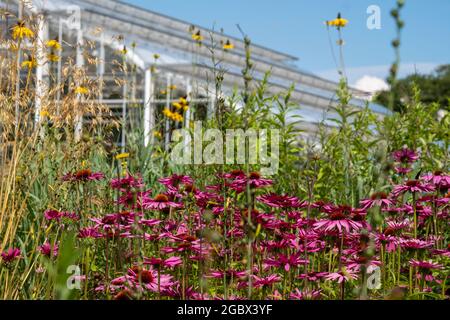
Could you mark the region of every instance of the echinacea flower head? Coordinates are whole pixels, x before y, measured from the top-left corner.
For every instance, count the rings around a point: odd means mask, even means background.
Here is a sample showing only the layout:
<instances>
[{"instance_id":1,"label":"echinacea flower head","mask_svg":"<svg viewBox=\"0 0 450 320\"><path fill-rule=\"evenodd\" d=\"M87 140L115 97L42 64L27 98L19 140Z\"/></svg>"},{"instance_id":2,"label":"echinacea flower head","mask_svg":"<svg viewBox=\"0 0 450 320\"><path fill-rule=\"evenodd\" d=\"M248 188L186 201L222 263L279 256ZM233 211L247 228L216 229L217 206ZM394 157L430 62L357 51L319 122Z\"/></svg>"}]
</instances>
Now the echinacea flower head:
<instances>
[{"instance_id":1,"label":"echinacea flower head","mask_svg":"<svg viewBox=\"0 0 450 320\"><path fill-rule=\"evenodd\" d=\"M155 267L158 268L164 267L165 268L172 268L181 265L183 262L181 258L176 256L173 256L166 259L158 258L145 258L144 256L144 260L143 264L146 265L150 265Z\"/></svg>"},{"instance_id":2,"label":"echinacea flower head","mask_svg":"<svg viewBox=\"0 0 450 320\"><path fill-rule=\"evenodd\" d=\"M236 178L230 185L230 188L239 192L241 192L246 189L247 184L253 189L261 188L272 185L273 181L269 179L266 179L262 178L260 173L258 172L251 172L248 176L240 177Z\"/></svg>"},{"instance_id":3,"label":"echinacea flower head","mask_svg":"<svg viewBox=\"0 0 450 320\"><path fill-rule=\"evenodd\" d=\"M174 284L172 280L172 275L158 274L158 271L151 269L147 269L141 268L137 266L133 266L133 267L129 269L126 275L121 277L116 278L111 281L111 285L124 289L125 286L138 288L143 288L153 292L158 292L158 289L163 290L167 290Z\"/></svg>"},{"instance_id":4,"label":"echinacea flower head","mask_svg":"<svg viewBox=\"0 0 450 320\"><path fill-rule=\"evenodd\" d=\"M388 194L387 194L383 192L379 192L372 194L370 198L360 201L360 203L363 209L366 209L371 208L375 206L380 207L387 207L391 206L395 204L394 200L388 198Z\"/></svg>"},{"instance_id":5,"label":"echinacea flower head","mask_svg":"<svg viewBox=\"0 0 450 320\"><path fill-rule=\"evenodd\" d=\"M315 300L320 299L322 290L308 290L300 291L300 290L296 288L295 291L290 294L290 299L295 300Z\"/></svg>"},{"instance_id":6,"label":"echinacea flower head","mask_svg":"<svg viewBox=\"0 0 450 320\"><path fill-rule=\"evenodd\" d=\"M394 159L394 160L400 163L406 164L410 164L413 163L419 159L419 155L414 150L406 148L401 148L403 149L395 151L391 154Z\"/></svg>"},{"instance_id":7,"label":"echinacea flower head","mask_svg":"<svg viewBox=\"0 0 450 320\"><path fill-rule=\"evenodd\" d=\"M401 175L405 175L412 171L412 168L411 167L395 166L394 169L397 174Z\"/></svg>"},{"instance_id":8,"label":"echinacea flower head","mask_svg":"<svg viewBox=\"0 0 450 320\"><path fill-rule=\"evenodd\" d=\"M9 249L1 253L1 257L3 262L7 264L11 262L16 259L19 259L21 254L21 253L20 249L16 248L9 248Z\"/></svg>"},{"instance_id":9,"label":"echinacea flower head","mask_svg":"<svg viewBox=\"0 0 450 320\"><path fill-rule=\"evenodd\" d=\"M296 197L285 195L279 195L272 193L270 194L264 195L257 197L257 200L271 207L280 208L295 208L304 207L307 205L303 202L302 202Z\"/></svg>"},{"instance_id":10,"label":"echinacea flower head","mask_svg":"<svg viewBox=\"0 0 450 320\"><path fill-rule=\"evenodd\" d=\"M59 247L57 244L50 244L47 240L43 245L39 246L39 251L40 251L42 255L49 257L54 256L52 257L56 257L58 255Z\"/></svg>"},{"instance_id":11,"label":"echinacea flower head","mask_svg":"<svg viewBox=\"0 0 450 320\"><path fill-rule=\"evenodd\" d=\"M435 189L433 185L426 183L421 182L423 181L417 180L409 180L404 183L405 184L395 186L392 192L393 197L397 197L402 194L406 192L415 193L425 193L434 191Z\"/></svg>"},{"instance_id":12,"label":"echinacea flower head","mask_svg":"<svg viewBox=\"0 0 450 320\"><path fill-rule=\"evenodd\" d=\"M433 247L434 243L434 241L429 241L417 239L401 239L400 242L401 247L406 249L409 250L424 250Z\"/></svg>"},{"instance_id":13,"label":"echinacea flower head","mask_svg":"<svg viewBox=\"0 0 450 320\"><path fill-rule=\"evenodd\" d=\"M412 259L409 262L412 267L415 267L419 269L419 272L423 273L427 273L434 269L442 269L444 265L436 263L430 260L428 261L420 261Z\"/></svg>"},{"instance_id":14,"label":"echinacea flower head","mask_svg":"<svg viewBox=\"0 0 450 320\"><path fill-rule=\"evenodd\" d=\"M334 230L340 233L344 230L348 233L354 230L358 230L362 228L363 224L359 221L355 221L351 218L354 212L354 209L348 206L343 205L331 208L327 218L318 221L314 223L313 227L317 230L332 231Z\"/></svg>"},{"instance_id":15,"label":"echinacea flower head","mask_svg":"<svg viewBox=\"0 0 450 320\"><path fill-rule=\"evenodd\" d=\"M169 208L181 208L183 205L180 203L176 203L172 201L170 201L168 196L165 194L157 194L153 199L151 198L144 198L142 201L142 206L144 209L153 210L163 210Z\"/></svg>"},{"instance_id":16,"label":"echinacea flower head","mask_svg":"<svg viewBox=\"0 0 450 320\"><path fill-rule=\"evenodd\" d=\"M181 185L193 185L194 182L192 178L186 175L181 175L173 174L172 176L158 179L159 182L169 188L172 187L176 189Z\"/></svg>"},{"instance_id":17,"label":"echinacea flower head","mask_svg":"<svg viewBox=\"0 0 450 320\"><path fill-rule=\"evenodd\" d=\"M279 275L275 274L264 277L253 276L254 280L253 284L255 288L258 288L270 286L273 284L278 282L281 281L281 277Z\"/></svg>"},{"instance_id":18,"label":"echinacea flower head","mask_svg":"<svg viewBox=\"0 0 450 320\"><path fill-rule=\"evenodd\" d=\"M437 170L430 174L428 174L422 177L423 180L429 183L433 184L437 187L445 187L450 188L450 175L444 173L443 171Z\"/></svg>"},{"instance_id":19,"label":"echinacea flower head","mask_svg":"<svg viewBox=\"0 0 450 320\"><path fill-rule=\"evenodd\" d=\"M12 36L14 40L20 39L21 40L25 38L32 39L34 36L34 32L26 26L24 22L23 21L19 21L12 29Z\"/></svg>"},{"instance_id":20,"label":"echinacea flower head","mask_svg":"<svg viewBox=\"0 0 450 320\"><path fill-rule=\"evenodd\" d=\"M110 183L111 188L116 189L123 191L129 190L135 188L133 189L138 189L144 186L143 182L141 177L135 177L129 174L128 173L125 177L119 178L113 178Z\"/></svg>"},{"instance_id":21,"label":"echinacea flower head","mask_svg":"<svg viewBox=\"0 0 450 320\"><path fill-rule=\"evenodd\" d=\"M282 268L286 271L288 272L289 271L291 267L296 267L300 265L305 265L309 264L309 260L300 258L300 253L296 253L289 256L283 255L284 254L279 254L278 256L264 260L264 264L268 266L272 266Z\"/></svg>"},{"instance_id":22,"label":"echinacea flower head","mask_svg":"<svg viewBox=\"0 0 450 320\"><path fill-rule=\"evenodd\" d=\"M44 212L44 215L45 219L50 220L48 221L54 220L58 220L62 217L62 213L56 210L53 210L49 209Z\"/></svg>"},{"instance_id":23,"label":"echinacea flower head","mask_svg":"<svg viewBox=\"0 0 450 320\"><path fill-rule=\"evenodd\" d=\"M70 181L81 182L90 181L101 180L104 178L104 174L100 172L94 172L93 173L91 169L83 169L73 173L69 173L63 176L62 180L65 181Z\"/></svg>"},{"instance_id":24,"label":"echinacea flower head","mask_svg":"<svg viewBox=\"0 0 450 320\"><path fill-rule=\"evenodd\" d=\"M325 279L331 281L335 281L340 284L340 283L349 281L354 280L355 280L358 278L358 274L354 272L347 270L343 269L342 271L331 273L325 276Z\"/></svg>"}]
</instances>

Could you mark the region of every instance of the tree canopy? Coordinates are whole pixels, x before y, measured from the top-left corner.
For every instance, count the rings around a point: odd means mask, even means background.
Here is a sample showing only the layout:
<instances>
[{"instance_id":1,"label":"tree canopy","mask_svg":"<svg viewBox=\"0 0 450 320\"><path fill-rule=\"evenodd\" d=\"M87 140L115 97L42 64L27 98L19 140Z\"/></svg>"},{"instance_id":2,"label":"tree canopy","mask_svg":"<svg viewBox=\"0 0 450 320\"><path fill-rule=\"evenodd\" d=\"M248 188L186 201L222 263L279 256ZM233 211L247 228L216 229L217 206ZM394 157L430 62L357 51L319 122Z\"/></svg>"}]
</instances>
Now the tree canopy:
<instances>
[{"instance_id":1,"label":"tree canopy","mask_svg":"<svg viewBox=\"0 0 450 320\"><path fill-rule=\"evenodd\" d=\"M393 89L379 92L374 101L389 108L389 105L391 90L394 90L394 111L402 111L404 107L414 96L413 89L415 85L420 91L420 101L427 103L432 103L436 102L440 104L441 108L446 110L450 110L450 64L438 66L433 73L427 75L417 74L411 75L397 81L397 82Z\"/></svg>"}]
</instances>

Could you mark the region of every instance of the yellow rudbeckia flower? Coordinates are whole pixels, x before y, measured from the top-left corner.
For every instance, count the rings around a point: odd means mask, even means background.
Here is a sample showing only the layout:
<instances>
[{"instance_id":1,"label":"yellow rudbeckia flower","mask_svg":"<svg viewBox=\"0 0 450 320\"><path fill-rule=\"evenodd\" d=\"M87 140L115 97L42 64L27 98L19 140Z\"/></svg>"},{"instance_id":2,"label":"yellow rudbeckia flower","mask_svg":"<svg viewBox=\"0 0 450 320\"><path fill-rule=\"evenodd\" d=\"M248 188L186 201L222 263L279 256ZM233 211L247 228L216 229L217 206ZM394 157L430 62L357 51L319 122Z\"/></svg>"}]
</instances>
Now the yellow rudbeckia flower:
<instances>
[{"instance_id":1,"label":"yellow rudbeckia flower","mask_svg":"<svg viewBox=\"0 0 450 320\"><path fill-rule=\"evenodd\" d=\"M328 21L325 23L329 26L333 26L337 28L341 28L346 26L347 25L349 21L346 19L342 18L340 13L339 13L336 19Z\"/></svg>"},{"instance_id":2,"label":"yellow rudbeckia flower","mask_svg":"<svg viewBox=\"0 0 450 320\"><path fill-rule=\"evenodd\" d=\"M226 40L228 41L223 45L223 49L226 50L231 50L235 48L233 47L235 47L233 43L230 42L230 40Z\"/></svg>"},{"instance_id":3,"label":"yellow rudbeckia flower","mask_svg":"<svg viewBox=\"0 0 450 320\"><path fill-rule=\"evenodd\" d=\"M202 35L201 34L200 30L196 32L197 33L192 34L192 39L199 42L203 40L204 39Z\"/></svg>"},{"instance_id":4,"label":"yellow rudbeckia flower","mask_svg":"<svg viewBox=\"0 0 450 320\"><path fill-rule=\"evenodd\" d=\"M27 38L30 39L34 37L34 32L30 29L27 27L26 27L24 22L18 22L16 26L13 27L12 32L12 36L14 40L19 39Z\"/></svg>"},{"instance_id":5,"label":"yellow rudbeckia flower","mask_svg":"<svg viewBox=\"0 0 450 320\"><path fill-rule=\"evenodd\" d=\"M174 104L173 102L173 106L177 109L179 110L183 108L183 107L179 102L175 102Z\"/></svg>"},{"instance_id":6,"label":"yellow rudbeckia flower","mask_svg":"<svg viewBox=\"0 0 450 320\"><path fill-rule=\"evenodd\" d=\"M23 69L24 68L31 69L36 67L37 65L37 64L34 58L31 58L31 59L23 61L21 65Z\"/></svg>"},{"instance_id":7,"label":"yellow rudbeckia flower","mask_svg":"<svg viewBox=\"0 0 450 320\"><path fill-rule=\"evenodd\" d=\"M89 91L86 87L80 86L76 88L75 91L76 94L86 95L90 92Z\"/></svg>"},{"instance_id":8,"label":"yellow rudbeckia flower","mask_svg":"<svg viewBox=\"0 0 450 320\"><path fill-rule=\"evenodd\" d=\"M48 53L47 59L48 57L48 61L53 62L57 62L61 59L60 58L59 56L52 53L50 53L49 55Z\"/></svg>"},{"instance_id":9,"label":"yellow rudbeckia flower","mask_svg":"<svg viewBox=\"0 0 450 320\"><path fill-rule=\"evenodd\" d=\"M50 48L57 49L55 50L59 50L61 49L61 45L60 44L57 40L54 39L52 40L47 41L46 46Z\"/></svg>"},{"instance_id":10,"label":"yellow rudbeckia flower","mask_svg":"<svg viewBox=\"0 0 450 320\"><path fill-rule=\"evenodd\" d=\"M115 159L116 158L118 160L125 159L129 157L131 155L128 153L123 153L116 155Z\"/></svg>"}]
</instances>

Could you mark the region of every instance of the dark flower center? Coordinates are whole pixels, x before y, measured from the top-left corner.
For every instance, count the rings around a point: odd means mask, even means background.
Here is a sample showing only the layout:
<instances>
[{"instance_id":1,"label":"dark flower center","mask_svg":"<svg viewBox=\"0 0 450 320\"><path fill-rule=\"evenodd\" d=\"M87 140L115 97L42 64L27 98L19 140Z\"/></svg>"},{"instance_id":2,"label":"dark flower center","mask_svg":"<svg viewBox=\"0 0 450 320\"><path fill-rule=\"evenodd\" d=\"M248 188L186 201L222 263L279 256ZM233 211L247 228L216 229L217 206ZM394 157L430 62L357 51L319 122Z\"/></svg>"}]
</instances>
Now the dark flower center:
<instances>
[{"instance_id":1,"label":"dark flower center","mask_svg":"<svg viewBox=\"0 0 450 320\"><path fill-rule=\"evenodd\" d=\"M330 219L333 220L342 220L346 218L346 215L342 212L335 212L337 213L333 213L330 215Z\"/></svg>"},{"instance_id":2,"label":"dark flower center","mask_svg":"<svg viewBox=\"0 0 450 320\"><path fill-rule=\"evenodd\" d=\"M245 173L241 170L232 170L231 173L232 176L239 176L244 174Z\"/></svg>"},{"instance_id":3,"label":"dark flower center","mask_svg":"<svg viewBox=\"0 0 450 320\"><path fill-rule=\"evenodd\" d=\"M87 179L92 173L93 172L89 169L85 169L81 170L75 173L75 178L80 180L83 179Z\"/></svg>"},{"instance_id":4,"label":"dark flower center","mask_svg":"<svg viewBox=\"0 0 450 320\"><path fill-rule=\"evenodd\" d=\"M434 173L435 176L442 176L443 175L443 171L439 170L436 170Z\"/></svg>"},{"instance_id":5,"label":"dark flower center","mask_svg":"<svg viewBox=\"0 0 450 320\"><path fill-rule=\"evenodd\" d=\"M151 272L146 270L142 270L138 275L138 279L140 279L144 284L148 284L152 282L154 278L152 273Z\"/></svg>"},{"instance_id":6,"label":"dark flower center","mask_svg":"<svg viewBox=\"0 0 450 320\"><path fill-rule=\"evenodd\" d=\"M129 290L127 289L125 289L121 291L115 296L114 295L114 300L131 300L131 294Z\"/></svg>"},{"instance_id":7,"label":"dark flower center","mask_svg":"<svg viewBox=\"0 0 450 320\"><path fill-rule=\"evenodd\" d=\"M184 190L188 193L192 193L196 191L198 189L194 188L196 187L190 184L186 184L188 185L185 185Z\"/></svg>"},{"instance_id":8,"label":"dark flower center","mask_svg":"<svg viewBox=\"0 0 450 320\"><path fill-rule=\"evenodd\" d=\"M249 174L249 178L252 179L260 179L261 177L260 173L256 172L252 172Z\"/></svg>"},{"instance_id":9,"label":"dark flower center","mask_svg":"<svg viewBox=\"0 0 450 320\"><path fill-rule=\"evenodd\" d=\"M169 200L167 196L163 194L158 194L154 199L155 202L168 202Z\"/></svg>"},{"instance_id":10,"label":"dark flower center","mask_svg":"<svg viewBox=\"0 0 450 320\"><path fill-rule=\"evenodd\" d=\"M419 181L417 180L409 180L406 182L406 186L411 187L417 186L419 185Z\"/></svg>"},{"instance_id":11,"label":"dark flower center","mask_svg":"<svg viewBox=\"0 0 450 320\"><path fill-rule=\"evenodd\" d=\"M378 192L371 195L371 200L383 199L387 199L388 195L384 192Z\"/></svg>"}]
</instances>

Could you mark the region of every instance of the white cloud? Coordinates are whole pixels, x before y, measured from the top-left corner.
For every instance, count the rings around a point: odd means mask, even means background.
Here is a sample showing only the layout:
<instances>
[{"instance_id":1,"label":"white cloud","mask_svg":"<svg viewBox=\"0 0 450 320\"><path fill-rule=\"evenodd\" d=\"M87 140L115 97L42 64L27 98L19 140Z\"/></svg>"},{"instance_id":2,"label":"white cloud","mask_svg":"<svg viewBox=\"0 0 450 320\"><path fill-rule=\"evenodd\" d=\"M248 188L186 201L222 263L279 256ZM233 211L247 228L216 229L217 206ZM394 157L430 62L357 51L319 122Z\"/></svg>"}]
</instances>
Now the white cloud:
<instances>
[{"instance_id":1,"label":"white cloud","mask_svg":"<svg viewBox=\"0 0 450 320\"><path fill-rule=\"evenodd\" d=\"M375 93L382 90L386 90L390 88L386 81L378 77L368 75L364 75L363 77L356 81L356 82L353 86L357 89L367 92L371 93Z\"/></svg>"}]
</instances>

